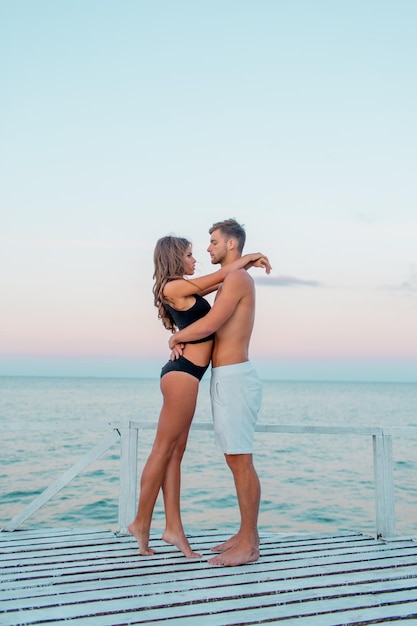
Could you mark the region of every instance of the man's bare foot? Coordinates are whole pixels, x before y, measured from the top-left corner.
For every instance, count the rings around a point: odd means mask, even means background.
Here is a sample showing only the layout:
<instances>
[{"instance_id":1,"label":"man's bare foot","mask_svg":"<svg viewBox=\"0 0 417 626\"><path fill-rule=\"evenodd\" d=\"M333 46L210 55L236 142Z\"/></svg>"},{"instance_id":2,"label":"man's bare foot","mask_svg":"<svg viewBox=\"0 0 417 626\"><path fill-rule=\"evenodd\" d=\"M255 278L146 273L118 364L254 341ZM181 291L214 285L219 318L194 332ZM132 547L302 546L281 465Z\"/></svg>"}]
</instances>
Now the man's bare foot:
<instances>
[{"instance_id":1,"label":"man's bare foot","mask_svg":"<svg viewBox=\"0 0 417 626\"><path fill-rule=\"evenodd\" d=\"M236 545L238 542L238 532L237 534L231 537L226 541L211 548L211 552L218 553L222 553Z\"/></svg>"},{"instance_id":2,"label":"man's bare foot","mask_svg":"<svg viewBox=\"0 0 417 626\"><path fill-rule=\"evenodd\" d=\"M215 553L221 553L226 551L230 549L236 545L241 541L241 534L239 530L236 534L232 536L225 542L211 548L211 551ZM254 539L256 544L259 545L259 535L257 529L255 531L255 535Z\"/></svg>"},{"instance_id":3,"label":"man's bare foot","mask_svg":"<svg viewBox=\"0 0 417 626\"><path fill-rule=\"evenodd\" d=\"M138 525L133 522L128 526L129 533L136 538L138 545L140 554L144 556L152 556L155 552L153 549L149 547L149 530L145 531L141 530Z\"/></svg>"},{"instance_id":4,"label":"man's bare foot","mask_svg":"<svg viewBox=\"0 0 417 626\"><path fill-rule=\"evenodd\" d=\"M235 546L208 560L208 563L214 566L220 567L225 566L237 566L252 563L259 559L259 548L255 547L250 548L242 546L241 544L236 544Z\"/></svg>"},{"instance_id":5,"label":"man's bare foot","mask_svg":"<svg viewBox=\"0 0 417 626\"><path fill-rule=\"evenodd\" d=\"M202 555L193 551L186 537L182 534L177 536L166 531L162 534L162 539L167 543L176 547L183 553L186 558L201 558Z\"/></svg>"}]
</instances>

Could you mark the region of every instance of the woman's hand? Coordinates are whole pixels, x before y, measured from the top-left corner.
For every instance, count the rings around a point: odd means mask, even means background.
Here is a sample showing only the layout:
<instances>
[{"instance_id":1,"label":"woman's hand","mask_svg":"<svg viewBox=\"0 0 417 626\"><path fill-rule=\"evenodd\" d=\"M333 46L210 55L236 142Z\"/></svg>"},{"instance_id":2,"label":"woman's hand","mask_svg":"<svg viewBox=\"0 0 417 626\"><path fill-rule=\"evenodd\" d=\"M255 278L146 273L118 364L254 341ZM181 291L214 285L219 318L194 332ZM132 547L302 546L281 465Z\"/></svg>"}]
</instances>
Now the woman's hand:
<instances>
[{"instance_id":1,"label":"woman's hand","mask_svg":"<svg viewBox=\"0 0 417 626\"><path fill-rule=\"evenodd\" d=\"M264 268L267 274L269 274L271 270L271 266L268 257L260 253L254 253L246 256L252 257L249 262L245 267L247 269L251 267L259 267Z\"/></svg>"}]
</instances>

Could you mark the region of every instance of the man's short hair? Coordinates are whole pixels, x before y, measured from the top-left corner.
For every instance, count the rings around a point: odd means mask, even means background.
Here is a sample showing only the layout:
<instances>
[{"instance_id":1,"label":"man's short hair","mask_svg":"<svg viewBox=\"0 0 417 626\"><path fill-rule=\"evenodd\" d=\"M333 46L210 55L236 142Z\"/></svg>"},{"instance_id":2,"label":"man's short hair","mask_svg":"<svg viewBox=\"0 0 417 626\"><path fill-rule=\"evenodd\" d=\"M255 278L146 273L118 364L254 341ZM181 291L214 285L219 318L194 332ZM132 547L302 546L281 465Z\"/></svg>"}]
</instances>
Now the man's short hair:
<instances>
[{"instance_id":1,"label":"man's short hair","mask_svg":"<svg viewBox=\"0 0 417 626\"><path fill-rule=\"evenodd\" d=\"M209 230L210 235L216 230L220 230L226 239L234 238L237 242L237 247L239 252L242 253L244 245L245 245L246 237L244 226L240 224L234 219L228 219L223 221L214 223Z\"/></svg>"}]
</instances>

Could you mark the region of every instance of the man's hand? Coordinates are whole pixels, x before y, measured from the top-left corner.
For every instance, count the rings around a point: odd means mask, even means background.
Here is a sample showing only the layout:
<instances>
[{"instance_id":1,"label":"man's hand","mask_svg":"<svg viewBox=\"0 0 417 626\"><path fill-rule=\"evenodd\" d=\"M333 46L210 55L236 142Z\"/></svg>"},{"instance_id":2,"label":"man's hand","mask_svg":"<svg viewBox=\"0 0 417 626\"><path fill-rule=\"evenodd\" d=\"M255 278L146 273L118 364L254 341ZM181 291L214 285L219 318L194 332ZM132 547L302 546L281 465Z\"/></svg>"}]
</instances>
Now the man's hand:
<instances>
[{"instance_id":1,"label":"man's hand","mask_svg":"<svg viewBox=\"0 0 417 626\"><path fill-rule=\"evenodd\" d=\"M183 349L185 344L178 344L171 350L170 360L173 361L179 358L183 353Z\"/></svg>"},{"instance_id":2,"label":"man's hand","mask_svg":"<svg viewBox=\"0 0 417 626\"><path fill-rule=\"evenodd\" d=\"M170 338L168 344L169 342L169 347L171 350L170 360L175 360L182 356L185 345L184 343L177 343L176 341L175 332Z\"/></svg>"}]
</instances>

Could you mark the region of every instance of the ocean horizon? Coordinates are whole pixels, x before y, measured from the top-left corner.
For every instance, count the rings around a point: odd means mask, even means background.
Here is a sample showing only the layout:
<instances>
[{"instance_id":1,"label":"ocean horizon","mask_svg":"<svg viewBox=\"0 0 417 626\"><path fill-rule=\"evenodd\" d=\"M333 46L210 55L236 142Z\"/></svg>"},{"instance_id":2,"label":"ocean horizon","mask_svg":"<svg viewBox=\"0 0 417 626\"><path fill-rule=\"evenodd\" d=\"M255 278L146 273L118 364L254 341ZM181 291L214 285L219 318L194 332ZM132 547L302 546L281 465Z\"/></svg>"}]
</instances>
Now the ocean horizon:
<instances>
[{"instance_id":1,"label":"ocean horizon","mask_svg":"<svg viewBox=\"0 0 417 626\"><path fill-rule=\"evenodd\" d=\"M89 422L107 427L108 422L148 421L156 424L161 403L158 378L2 376L0 380L0 421L3 445L0 455L0 527L8 521L97 443L102 433L88 429ZM324 435L257 433L254 460L262 483L262 497L259 524L260 529L275 532L353 530L373 534L375 530L372 437ZM293 381L263 380L264 397L259 422L276 424L388 426L414 427L417 423L417 383ZM188 446L183 462L182 513L186 529L223 528L234 529L238 523L237 505L230 473L222 456L215 447L213 433L191 428ZM88 526L117 528L119 449L115 446L78 476L24 524L24 528L60 526ZM416 446L417 438L396 438L393 447L397 531L402 534L417 534ZM211 421L207 373L202 382L194 422ZM152 445L154 429L140 432L138 467L140 473ZM10 430L10 424L38 423L51 424L51 430ZM163 507L159 498L155 511L152 529L163 529ZM53 430L56 423L72 423L62 430Z\"/></svg>"},{"instance_id":2,"label":"ocean horizon","mask_svg":"<svg viewBox=\"0 0 417 626\"><path fill-rule=\"evenodd\" d=\"M369 358L299 358L270 358L259 357L251 359L262 380L273 380L279 382L356 382L417 383L417 359L397 358L386 359L367 357ZM61 357L57 356L33 357L16 355L0 356L0 377L53 378L135 378L158 379L162 365L169 357L162 352L145 358L136 356L125 357L87 356Z\"/></svg>"}]
</instances>

